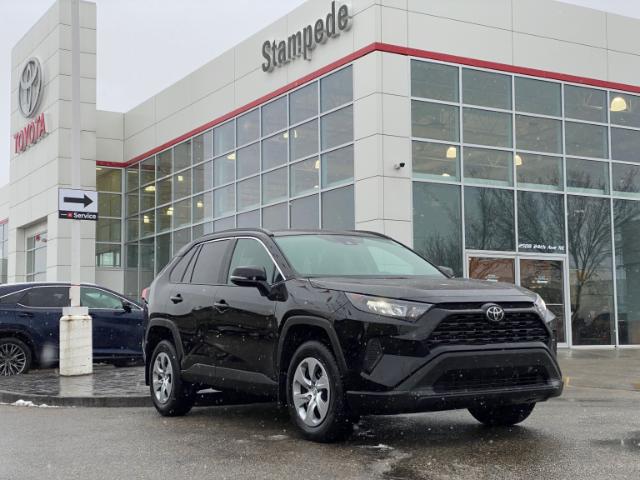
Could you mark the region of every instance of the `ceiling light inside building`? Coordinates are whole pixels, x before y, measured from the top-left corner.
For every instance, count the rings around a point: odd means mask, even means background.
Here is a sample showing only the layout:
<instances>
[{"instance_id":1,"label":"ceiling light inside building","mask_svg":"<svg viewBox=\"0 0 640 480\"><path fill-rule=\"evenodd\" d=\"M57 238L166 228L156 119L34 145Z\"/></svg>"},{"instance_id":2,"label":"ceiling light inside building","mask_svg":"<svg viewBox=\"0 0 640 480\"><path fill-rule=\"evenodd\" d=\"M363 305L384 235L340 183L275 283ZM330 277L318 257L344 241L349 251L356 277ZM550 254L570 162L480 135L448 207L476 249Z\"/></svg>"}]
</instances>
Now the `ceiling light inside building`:
<instances>
[{"instance_id":1,"label":"ceiling light inside building","mask_svg":"<svg viewBox=\"0 0 640 480\"><path fill-rule=\"evenodd\" d=\"M152 193L156 191L156 187L154 185L150 185L144 188L145 192Z\"/></svg>"},{"instance_id":2,"label":"ceiling light inside building","mask_svg":"<svg viewBox=\"0 0 640 480\"><path fill-rule=\"evenodd\" d=\"M619 112L626 111L628 107L626 100L622 97L621 96L617 96L612 99L610 108L611 112Z\"/></svg>"},{"instance_id":3,"label":"ceiling light inside building","mask_svg":"<svg viewBox=\"0 0 640 480\"><path fill-rule=\"evenodd\" d=\"M143 218L143 223L148 224L150 223L150 219L148 215L144 215Z\"/></svg>"},{"instance_id":4,"label":"ceiling light inside building","mask_svg":"<svg viewBox=\"0 0 640 480\"><path fill-rule=\"evenodd\" d=\"M443 173L442 176L445 177L450 177L451 175L447 173Z\"/></svg>"},{"instance_id":5,"label":"ceiling light inside building","mask_svg":"<svg viewBox=\"0 0 640 480\"><path fill-rule=\"evenodd\" d=\"M183 175L179 175L178 174L177 179L179 182L183 182L184 181L184 177Z\"/></svg>"},{"instance_id":6,"label":"ceiling light inside building","mask_svg":"<svg viewBox=\"0 0 640 480\"><path fill-rule=\"evenodd\" d=\"M523 161L521 156L518 154L516 154L515 157L515 162L516 166L521 166L523 165Z\"/></svg>"},{"instance_id":7,"label":"ceiling light inside building","mask_svg":"<svg viewBox=\"0 0 640 480\"><path fill-rule=\"evenodd\" d=\"M320 159L316 160L314 167L317 170L321 169L320 168L320 160L318 160Z\"/></svg>"},{"instance_id":8,"label":"ceiling light inside building","mask_svg":"<svg viewBox=\"0 0 640 480\"><path fill-rule=\"evenodd\" d=\"M196 207L201 209L205 206L204 205L203 201L197 201L196 206Z\"/></svg>"},{"instance_id":9,"label":"ceiling light inside building","mask_svg":"<svg viewBox=\"0 0 640 480\"><path fill-rule=\"evenodd\" d=\"M453 146L452 146L448 148L446 152L446 158L449 159L456 159L457 157L457 148Z\"/></svg>"},{"instance_id":10,"label":"ceiling light inside building","mask_svg":"<svg viewBox=\"0 0 640 480\"><path fill-rule=\"evenodd\" d=\"M235 152L230 154L226 157L230 160L236 161L234 160L236 160L236 156Z\"/></svg>"}]
</instances>

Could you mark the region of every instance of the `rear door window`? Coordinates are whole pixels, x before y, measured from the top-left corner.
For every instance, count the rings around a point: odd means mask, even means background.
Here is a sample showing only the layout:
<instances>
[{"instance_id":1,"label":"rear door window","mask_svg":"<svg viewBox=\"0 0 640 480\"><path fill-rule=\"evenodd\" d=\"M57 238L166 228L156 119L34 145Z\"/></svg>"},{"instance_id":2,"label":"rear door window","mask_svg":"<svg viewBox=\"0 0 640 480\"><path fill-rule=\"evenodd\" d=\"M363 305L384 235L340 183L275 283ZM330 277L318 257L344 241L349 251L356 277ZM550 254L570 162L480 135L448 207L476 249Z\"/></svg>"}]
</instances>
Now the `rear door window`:
<instances>
[{"instance_id":1,"label":"rear door window","mask_svg":"<svg viewBox=\"0 0 640 480\"><path fill-rule=\"evenodd\" d=\"M188 278L185 278L185 272L187 272L195 254L197 247L194 247L181 258L177 263L171 272L170 277L170 283L187 283Z\"/></svg>"},{"instance_id":2,"label":"rear door window","mask_svg":"<svg viewBox=\"0 0 640 480\"><path fill-rule=\"evenodd\" d=\"M20 290L20 291L4 295L4 296L0 297L0 304L5 305L14 305L18 303L19 303L20 299L26 294L25 290Z\"/></svg>"},{"instance_id":3,"label":"rear door window","mask_svg":"<svg viewBox=\"0 0 640 480\"><path fill-rule=\"evenodd\" d=\"M28 307L39 308L62 308L70 305L69 294L69 287L63 286L58 286L54 287L35 287L28 290L20 301L20 304Z\"/></svg>"},{"instance_id":4,"label":"rear door window","mask_svg":"<svg viewBox=\"0 0 640 480\"><path fill-rule=\"evenodd\" d=\"M191 284L210 285L217 285L221 284L221 272L222 268L230 241L228 240L221 240L202 244L199 254L195 262L191 279Z\"/></svg>"}]
</instances>

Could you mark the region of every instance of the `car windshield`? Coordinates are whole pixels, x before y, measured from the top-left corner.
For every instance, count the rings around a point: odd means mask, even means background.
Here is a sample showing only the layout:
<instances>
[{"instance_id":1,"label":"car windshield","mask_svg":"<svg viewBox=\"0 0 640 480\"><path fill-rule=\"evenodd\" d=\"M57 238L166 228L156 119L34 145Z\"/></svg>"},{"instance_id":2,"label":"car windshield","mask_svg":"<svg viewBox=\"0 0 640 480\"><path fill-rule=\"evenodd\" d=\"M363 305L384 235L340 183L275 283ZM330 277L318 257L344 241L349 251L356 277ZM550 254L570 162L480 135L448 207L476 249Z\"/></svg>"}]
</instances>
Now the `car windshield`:
<instances>
[{"instance_id":1,"label":"car windshield","mask_svg":"<svg viewBox=\"0 0 640 480\"><path fill-rule=\"evenodd\" d=\"M293 268L304 277L323 276L420 276L445 277L438 269L409 249L393 241L382 238L348 235L318 234L310 235L289 235L275 238L275 241Z\"/></svg>"}]
</instances>

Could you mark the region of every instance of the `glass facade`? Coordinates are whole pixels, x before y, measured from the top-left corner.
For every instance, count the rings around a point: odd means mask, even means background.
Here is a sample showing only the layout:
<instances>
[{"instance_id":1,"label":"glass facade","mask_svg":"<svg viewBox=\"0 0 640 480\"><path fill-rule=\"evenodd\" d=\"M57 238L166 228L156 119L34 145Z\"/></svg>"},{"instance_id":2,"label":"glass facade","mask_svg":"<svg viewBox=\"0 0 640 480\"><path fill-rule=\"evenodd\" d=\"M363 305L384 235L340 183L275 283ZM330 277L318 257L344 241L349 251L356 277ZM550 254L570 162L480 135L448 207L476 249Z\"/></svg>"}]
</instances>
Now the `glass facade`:
<instances>
[{"instance_id":1,"label":"glass facade","mask_svg":"<svg viewBox=\"0 0 640 480\"><path fill-rule=\"evenodd\" d=\"M9 226L7 222L0 224L0 283L7 283L8 277L8 257L9 255L8 248Z\"/></svg>"},{"instance_id":2,"label":"glass facade","mask_svg":"<svg viewBox=\"0 0 640 480\"><path fill-rule=\"evenodd\" d=\"M125 270L125 294L135 297L185 244L205 234L237 227L353 229L355 224L354 206L353 91L352 67L348 66L275 99L126 169L123 179L115 179L121 170L99 167L98 173L101 203L97 239L97 266L123 266Z\"/></svg>"},{"instance_id":3,"label":"glass facade","mask_svg":"<svg viewBox=\"0 0 640 480\"><path fill-rule=\"evenodd\" d=\"M640 344L640 252L636 239L640 233L640 97L620 92L417 59L411 61L411 112L412 126L414 247L437 264L452 267L456 274L496 281L510 281L542 293L551 304L562 325L558 340L574 345L595 345Z\"/></svg>"},{"instance_id":4,"label":"glass facade","mask_svg":"<svg viewBox=\"0 0 640 480\"><path fill-rule=\"evenodd\" d=\"M47 252L47 231L36 234L27 238L26 243L26 280L29 282L44 281L46 280Z\"/></svg>"}]
</instances>

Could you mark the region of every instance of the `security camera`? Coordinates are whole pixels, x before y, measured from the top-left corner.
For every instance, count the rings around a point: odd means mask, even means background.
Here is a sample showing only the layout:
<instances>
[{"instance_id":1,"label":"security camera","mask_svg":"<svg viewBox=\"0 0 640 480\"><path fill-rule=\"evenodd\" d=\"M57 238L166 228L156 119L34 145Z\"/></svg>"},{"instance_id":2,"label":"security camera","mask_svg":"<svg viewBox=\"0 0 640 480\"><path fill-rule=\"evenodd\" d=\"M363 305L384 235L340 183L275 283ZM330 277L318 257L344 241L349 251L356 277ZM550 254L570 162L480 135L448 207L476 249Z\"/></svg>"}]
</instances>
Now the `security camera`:
<instances>
[{"instance_id":1,"label":"security camera","mask_svg":"<svg viewBox=\"0 0 640 480\"><path fill-rule=\"evenodd\" d=\"M401 162L396 164L395 163L394 168L397 170L399 170L405 167L405 162Z\"/></svg>"}]
</instances>

